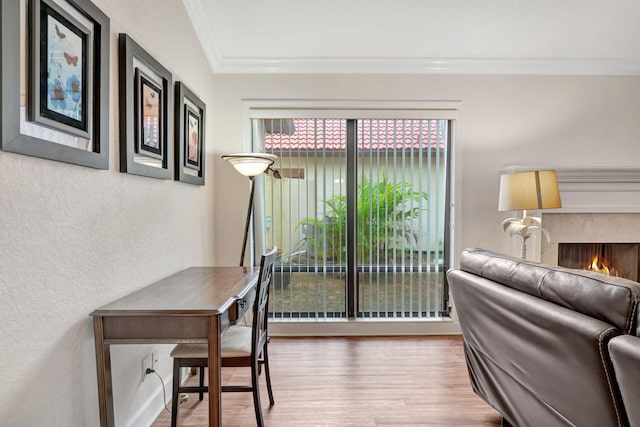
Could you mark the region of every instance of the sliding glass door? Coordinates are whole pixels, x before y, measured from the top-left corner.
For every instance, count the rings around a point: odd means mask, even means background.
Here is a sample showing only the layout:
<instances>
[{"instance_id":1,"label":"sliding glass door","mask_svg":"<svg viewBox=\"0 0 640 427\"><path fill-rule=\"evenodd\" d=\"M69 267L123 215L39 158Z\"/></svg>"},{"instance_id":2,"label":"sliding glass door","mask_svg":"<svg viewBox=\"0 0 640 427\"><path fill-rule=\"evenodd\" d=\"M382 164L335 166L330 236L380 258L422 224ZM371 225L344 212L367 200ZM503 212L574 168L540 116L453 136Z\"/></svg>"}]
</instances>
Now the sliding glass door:
<instances>
[{"instance_id":1,"label":"sliding glass door","mask_svg":"<svg viewBox=\"0 0 640 427\"><path fill-rule=\"evenodd\" d=\"M264 189L264 233L267 246L278 246L279 252L270 309L272 315L283 318L319 318L342 317L387 318L418 318L444 315L447 307L447 292L443 274L448 265L445 247L448 218L447 202L449 122L445 120L301 119L254 119L254 141L267 152L277 155L276 173L266 177Z\"/></svg>"}]
</instances>

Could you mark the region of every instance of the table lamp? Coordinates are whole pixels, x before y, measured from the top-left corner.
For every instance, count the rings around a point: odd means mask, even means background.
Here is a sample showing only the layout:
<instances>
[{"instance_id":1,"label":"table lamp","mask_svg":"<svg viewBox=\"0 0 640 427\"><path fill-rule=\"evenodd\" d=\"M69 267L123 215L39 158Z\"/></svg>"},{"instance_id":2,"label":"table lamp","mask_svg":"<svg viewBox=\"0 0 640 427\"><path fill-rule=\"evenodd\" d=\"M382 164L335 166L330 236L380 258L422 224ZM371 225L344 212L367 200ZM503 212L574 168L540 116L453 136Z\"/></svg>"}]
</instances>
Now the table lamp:
<instances>
[{"instance_id":1,"label":"table lamp","mask_svg":"<svg viewBox=\"0 0 640 427\"><path fill-rule=\"evenodd\" d=\"M246 220L240 260L240 266L244 266L244 260L250 222L252 213L254 194L254 180L256 176L261 174L268 170L278 157L274 155L265 153L237 153L235 154L223 155L222 158L227 161L241 174L249 178L251 187L249 203ZM273 171L275 177L278 178L278 171Z\"/></svg>"},{"instance_id":2,"label":"table lamp","mask_svg":"<svg viewBox=\"0 0 640 427\"><path fill-rule=\"evenodd\" d=\"M549 241L549 233L541 227L541 218L527 216L527 210L536 210L556 208L562 208L556 170L537 170L516 173L502 174L500 182L499 211L512 211L523 210L522 218L508 218L502 222L503 230L509 232L510 236L517 234L522 237L521 258L526 260L526 242L532 235L530 230L539 229Z\"/></svg>"}]
</instances>

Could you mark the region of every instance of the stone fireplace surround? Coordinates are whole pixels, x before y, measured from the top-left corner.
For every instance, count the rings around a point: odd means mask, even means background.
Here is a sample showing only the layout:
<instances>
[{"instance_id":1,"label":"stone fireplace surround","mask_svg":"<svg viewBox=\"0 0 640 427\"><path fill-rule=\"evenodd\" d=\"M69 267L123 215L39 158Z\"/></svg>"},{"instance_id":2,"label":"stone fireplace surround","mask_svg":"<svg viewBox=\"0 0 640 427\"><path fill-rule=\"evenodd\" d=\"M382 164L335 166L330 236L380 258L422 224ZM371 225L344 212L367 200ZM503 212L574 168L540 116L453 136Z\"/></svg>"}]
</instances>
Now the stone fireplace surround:
<instances>
[{"instance_id":1,"label":"stone fireplace surround","mask_svg":"<svg viewBox=\"0 0 640 427\"><path fill-rule=\"evenodd\" d=\"M640 169L557 169L559 185L564 208L541 212L542 225L550 234L552 240L541 245L540 259L544 264L558 265L558 243L640 243Z\"/></svg>"},{"instance_id":2,"label":"stone fireplace surround","mask_svg":"<svg viewBox=\"0 0 640 427\"><path fill-rule=\"evenodd\" d=\"M546 264L557 265L558 261L558 243L640 243L640 213L549 213L542 216L543 227L549 231L551 238L551 242L542 245L542 262Z\"/></svg>"}]
</instances>

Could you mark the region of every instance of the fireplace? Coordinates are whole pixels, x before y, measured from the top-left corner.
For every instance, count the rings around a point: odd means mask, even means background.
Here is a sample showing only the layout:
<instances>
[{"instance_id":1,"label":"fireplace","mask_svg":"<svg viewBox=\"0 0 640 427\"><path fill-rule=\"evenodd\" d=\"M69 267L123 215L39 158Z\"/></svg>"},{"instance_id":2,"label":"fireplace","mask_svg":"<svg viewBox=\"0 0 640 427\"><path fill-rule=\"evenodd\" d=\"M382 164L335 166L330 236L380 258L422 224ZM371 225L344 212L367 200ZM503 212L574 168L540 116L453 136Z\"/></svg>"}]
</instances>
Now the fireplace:
<instances>
[{"instance_id":1,"label":"fireplace","mask_svg":"<svg viewBox=\"0 0 640 427\"><path fill-rule=\"evenodd\" d=\"M616 270L618 275L635 281L640 280L640 213L543 213L542 218L543 225L549 232L552 240L541 247L541 262L551 265L558 265L570 268L585 269L593 264L595 256L599 256L596 264L601 270L603 266Z\"/></svg>"},{"instance_id":2,"label":"fireplace","mask_svg":"<svg viewBox=\"0 0 640 427\"><path fill-rule=\"evenodd\" d=\"M640 244L640 168L627 169L621 168L593 168L557 169L558 179L561 193L563 208L549 211L541 211L542 225L550 234L550 241L536 239L538 251L532 250L532 254L539 254L541 262L551 265L559 265L559 247L561 243L620 244ZM577 268L585 268L583 259L578 259L579 265L571 264ZM637 269L632 267L628 270L635 270L636 282L639 278ZM606 249L603 256L609 256Z\"/></svg>"},{"instance_id":3,"label":"fireplace","mask_svg":"<svg viewBox=\"0 0 640 427\"><path fill-rule=\"evenodd\" d=\"M625 278L632 280L637 281L640 276L640 244L636 243L558 243L558 265L564 267L588 270Z\"/></svg>"}]
</instances>

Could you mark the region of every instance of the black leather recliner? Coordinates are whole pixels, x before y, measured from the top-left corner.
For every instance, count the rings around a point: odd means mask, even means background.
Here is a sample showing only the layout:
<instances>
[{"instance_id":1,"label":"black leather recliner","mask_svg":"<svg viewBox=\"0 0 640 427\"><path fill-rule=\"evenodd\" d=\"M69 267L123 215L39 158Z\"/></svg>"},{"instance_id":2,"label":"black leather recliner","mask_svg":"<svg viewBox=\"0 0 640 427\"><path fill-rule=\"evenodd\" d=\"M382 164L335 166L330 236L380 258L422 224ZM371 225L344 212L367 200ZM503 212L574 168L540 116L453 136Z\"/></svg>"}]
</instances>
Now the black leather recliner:
<instances>
[{"instance_id":1,"label":"black leather recliner","mask_svg":"<svg viewBox=\"0 0 640 427\"><path fill-rule=\"evenodd\" d=\"M581 427L640 426L640 344L638 320L640 286L637 282L590 272L546 265L521 260L481 249L468 249L461 254L460 267L446 272L464 339L464 347L471 384L475 392L502 414L507 423L517 427L536 426L576 426Z\"/></svg>"}]
</instances>

